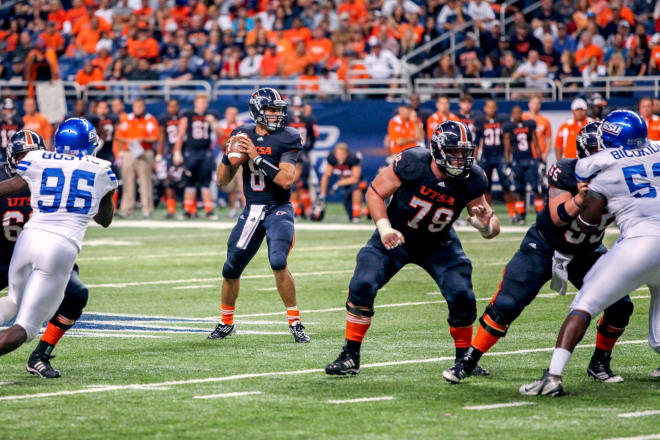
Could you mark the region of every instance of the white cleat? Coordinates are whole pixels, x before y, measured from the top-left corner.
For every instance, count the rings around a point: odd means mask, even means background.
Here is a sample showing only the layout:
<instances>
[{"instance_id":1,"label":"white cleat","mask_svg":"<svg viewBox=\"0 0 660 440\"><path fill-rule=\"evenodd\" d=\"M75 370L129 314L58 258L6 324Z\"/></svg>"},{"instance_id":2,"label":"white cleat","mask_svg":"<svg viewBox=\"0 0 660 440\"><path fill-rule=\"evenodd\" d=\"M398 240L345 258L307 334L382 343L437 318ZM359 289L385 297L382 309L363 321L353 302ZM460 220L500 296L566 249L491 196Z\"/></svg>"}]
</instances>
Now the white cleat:
<instances>
[{"instance_id":1,"label":"white cleat","mask_svg":"<svg viewBox=\"0 0 660 440\"><path fill-rule=\"evenodd\" d=\"M522 385L519 390L520 394L525 395L561 396L564 394L562 380L561 376L551 374L545 369L542 378L529 384Z\"/></svg>"}]
</instances>

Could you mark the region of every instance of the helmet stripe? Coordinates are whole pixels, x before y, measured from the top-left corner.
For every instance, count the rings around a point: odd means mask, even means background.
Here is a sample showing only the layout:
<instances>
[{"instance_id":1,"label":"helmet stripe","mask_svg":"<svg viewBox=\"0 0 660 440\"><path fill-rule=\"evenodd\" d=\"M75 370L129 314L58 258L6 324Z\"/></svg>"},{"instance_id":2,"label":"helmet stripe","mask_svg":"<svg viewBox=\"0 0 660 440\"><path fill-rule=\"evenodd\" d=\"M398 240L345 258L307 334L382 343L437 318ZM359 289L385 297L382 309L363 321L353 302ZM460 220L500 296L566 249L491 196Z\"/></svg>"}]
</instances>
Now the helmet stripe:
<instances>
[{"instance_id":1,"label":"helmet stripe","mask_svg":"<svg viewBox=\"0 0 660 440\"><path fill-rule=\"evenodd\" d=\"M30 132L27 130L26 129L25 133L27 144L30 145L34 144L33 140L32 142L32 137Z\"/></svg>"},{"instance_id":2,"label":"helmet stripe","mask_svg":"<svg viewBox=\"0 0 660 440\"><path fill-rule=\"evenodd\" d=\"M461 142L467 142L467 137L465 128L463 124L462 123L458 123L459 128L460 126L461 138Z\"/></svg>"}]
</instances>

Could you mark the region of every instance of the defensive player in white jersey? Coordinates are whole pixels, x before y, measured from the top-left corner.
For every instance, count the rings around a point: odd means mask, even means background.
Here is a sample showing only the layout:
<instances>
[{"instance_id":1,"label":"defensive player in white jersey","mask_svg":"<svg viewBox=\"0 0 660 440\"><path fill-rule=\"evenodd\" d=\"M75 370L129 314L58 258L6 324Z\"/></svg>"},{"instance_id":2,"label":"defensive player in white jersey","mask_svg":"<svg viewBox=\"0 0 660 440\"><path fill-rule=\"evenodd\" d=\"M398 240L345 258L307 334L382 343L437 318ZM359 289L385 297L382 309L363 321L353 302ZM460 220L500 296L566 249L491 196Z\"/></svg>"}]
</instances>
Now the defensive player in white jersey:
<instances>
[{"instance_id":1,"label":"defensive player in white jersey","mask_svg":"<svg viewBox=\"0 0 660 440\"><path fill-rule=\"evenodd\" d=\"M9 267L9 295L0 299L0 326L15 318L15 324L0 333L0 355L10 352L37 335L43 323L52 316L62 301L69 276L82 245L83 238L91 218L106 228L111 224L113 213L112 195L117 187L117 180L110 167L111 163L91 156L98 145L98 137L92 124L84 118L70 118L60 125L55 135L54 152L35 149L28 149L17 157L16 176L0 183L0 197L28 188L31 193L32 216L25 226L17 241Z\"/></svg>"},{"instance_id":2,"label":"defensive player in white jersey","mask_svg":"<svg viewBox=\"0 0 660 440\"><path fill-rule=\"evenodd\" d=\"M649 345L660 354L660 197L660 143L647 141L647 127L643 119L636 113L626 110L618 110L609 114L602 123L599 135L605 149L595 155L579 160L576 166L576 177L584 183L580 187L581 192L589 191L576 221L586 232L600 226L601 216L605 210L614 215L621 233L620 237L605 255L600 258L584 278L584 283L571 305L570 312L561 329L549 368L540 380L521 386L520 393L526 395L545 395L558 396L564 394L561 375L571 356L573 350L584 335L591 319L599 314L607 307L642 285L647 285L651 292Z\"/></svg>"}]
</instances>

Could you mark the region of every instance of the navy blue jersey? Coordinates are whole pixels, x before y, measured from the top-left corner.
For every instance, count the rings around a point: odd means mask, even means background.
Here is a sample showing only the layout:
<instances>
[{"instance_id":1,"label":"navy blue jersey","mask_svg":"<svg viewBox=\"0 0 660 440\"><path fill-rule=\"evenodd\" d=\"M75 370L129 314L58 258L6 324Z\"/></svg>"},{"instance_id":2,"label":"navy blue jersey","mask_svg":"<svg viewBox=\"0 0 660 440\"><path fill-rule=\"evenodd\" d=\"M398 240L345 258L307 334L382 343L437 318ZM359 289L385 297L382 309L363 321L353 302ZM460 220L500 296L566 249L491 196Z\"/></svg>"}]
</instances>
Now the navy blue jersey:
<instances>
[{"instance_id":1,"label":"navy blue jersey","mask_svg":"<svg viewBox=\"0 0 660 440\"><path fill-rule=\"evenodd\" d=\"M310 115L302 116L301 120L297 120L293 117L290 117L287 125L294 128L298 130L303 141L303 150L308 151L312 150L316 141L316 119Z\"/></svg>"},{"instance_id":2,"label":"navy blue jersey","mask_svg":"<svg viewBox=\"0 0 660 440\"><path fill-rule=\"evenodd\" d=\"M6 148L8 147L11 137L18 131L23 128L24 123L21 117L15 114L9 120L3 119L0 115L0 162L6 162Z\"/></svg>"},{"instance_id":3,"label":"navy blue jersey","mask_svg":"<svg viewBox=\"0 0 660 440\"><path fill-rule=\"evenodd\" d=\"M337 176L341 178L348 177L352 177L352 167L357 165L361 165L362 161L362 155L358 152L354 152L349 150L348 155L345 161L340 164L337 159L333 150L328 156L327 159L327 164L333 167L333 175Z\"/></svg>"},{"instance_id":4,"label":"navy blue jersey","mask_svg":"<svg viewBox=\"0 0 660 440\"><path fill-rule=\"evenodd\" d=\"M230 137L242 132L248 135L254 144L259 154L273 165L278 166L282 162L296 164L302 145L301 135L295 128L285 127L265 135L258 135L255 130L255 124L246 124L237 128L232 132ZM243 189L247 204L280 204L289 202L291 189L285 189L270 180L254 163L250 160L242 165Z\"/></svg>"},{"instance_id":5,"label":"navy blue jersey","mask_svg":"<svg viewBox=\"0 0 660 440\"><path fill-rule=\"evenodd\" d=\"M446 178L438 179L431 170L432 156L426 148L416 147L404 151L396 156L393 165L394 172L402 182L401 187L395 192L387 209L388 216L393 227L401 232L404 236L407 246L415 248L427 248L445 243L449 238L451 226L468 203L484 194L487 188L487 181L484 171L474 164L467 179Z\"/></svg>"},{"instance_id":6,"label":"navy blue jersey","mask_svg":"<svg viewBox=\"0 0 660 440\"><path fill-rule=\"evenodd\" d=\"M30 201L30 193L28 189L0 199L0 213L2 224L2 234L0 234L0 263L7 266L9 265L16 241L19 235L22 231L24 225L28 220L32 212ZM8 180L10 177L3 167L0 171L0 181Z\"/></svg>"},{"instance_id":7,"label":"navy blue jersey","mask_svg":"<svg viewBox=\"0 0 660 440\"><path fill-rule=\"evenodd\" d=\"M479 118L484 116L475 112L471 112L467 114L456 113L457 117L458 117L460 122L464 124L470 131L472 135L472 140L475 145L478 145L479 137L478 139L477 133L475 127L475 121Z\"/></svg>"},{"instance_id":8,"label":"navy blue jersey","mask_svg":"<svg viewBox=\"0 0 660 440\"><path fill-rule=\"evenodd\" d=\"M513 160L518 160L533 159L532 144L533 135L536 129L536 122L530 119L515 123L510 121L505 124L502 132L510 134L510 139L512 150L512 154Z\"/></svg>"},{"instance_id":9,"label":"navy blue jersey","mask_svg":"<svg viewBox=\"0 0 660 440\"><path fill-rule=\"evenodd\" d=\"M506 115L496 115L495 118L490 118L483 116L475 119L474 124L476 134L475 139L483 140L482 157L497 157L499 158L503 156L504 150L502 137L503 133L503 128L509 119Z\"/></svg>"},{"instance_id":10,"label":"navy blue jersey","mask_svg":"<svg viewBox=\"0 0 660 440\"><path fill-rule=\"evenodd\" d=\"M212 126L209 120L209 116L218 121L219 117L213 112L208 110L202 114L197 114L192 110L188 110L183 113L181 117L185 117L188 120L186 132L186 138L183 147L184 150L190 151L192 150L197 151L210 149L211 141Z\"/></svg>"},{"instance_id":11,"label":"navy blue jersey","mask_svg":"<svg viewBox=\"0 0 660 440\"><path fill-rule=\"evenodd\" d=\"M114 160L113 145L115 135L116 127L120 119L114 114L109 114L102 117L98 116L98 125L96 126L99 137L103 140L103 146L100 151L97 152L97 157L107 160L112 161Z\"/></svg>"},{"instance_id":12,"label":"navy blue jersey","mask_svg":"<svg viewBox=\"0 0 660 440\"><path fill-rule=\"evenodd\" d=\"M581 231L575 220L571 223L564 226L558 226L553 223L548 206L547 200L544 209L538 214L536 223L540 234L553 248L561 252L573 255L592 252L601 245L607 225L613 221L614 217L609 214L603 214L599 233L589 234ZM563 159L553 165L548 172L548 183L550 187L568 191L574 196L578 193L575 167L578 159Z\"/></svg>"},{"instance_id":13,"label":"navy blue jersey","mask_svg":"<svg viewBox=\"0 0 660 440\"><path fill-rule=\"evenodd\" d=\"M165 133L164 145L164 149L163 154L167 154L171 153L179 135L179 128L178 128L181 117L179 114L175 115L170 115L169 113L165 113L158 118L159 127L163 129Z\"/></svg>"}]
</instances>

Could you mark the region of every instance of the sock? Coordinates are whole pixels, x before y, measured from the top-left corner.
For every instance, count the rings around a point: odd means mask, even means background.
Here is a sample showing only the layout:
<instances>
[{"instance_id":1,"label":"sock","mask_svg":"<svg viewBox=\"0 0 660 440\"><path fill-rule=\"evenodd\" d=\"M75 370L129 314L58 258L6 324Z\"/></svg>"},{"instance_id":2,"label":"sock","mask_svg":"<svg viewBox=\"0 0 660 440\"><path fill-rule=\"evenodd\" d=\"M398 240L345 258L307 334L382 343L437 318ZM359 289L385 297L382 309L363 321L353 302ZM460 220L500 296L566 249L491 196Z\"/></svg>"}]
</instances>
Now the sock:
<instances>
[{"instance_id":1,"label":"sock","mask_svg":"<svg viewBox=\"0 0 660 440\"><path fill-rule=\"evenodd\" d=\"M287 318L290 326L294 325L296 322L300 322L300 313L296 305L293 307L288 307L286 308Z\"/></svg>"},{"instance_id":2,"label":"sock","mask_svg":"<svg viewBox=\"0 0 660 440\"><path fill-rule=\"evenodd\" d=\"M30 356L32 358L37 358L41 359L45 356L49 356L54 348L54 345L52 345L47 342L40 340L37 346Z\"/></svg>"},{"instance_id":3,"label":"sock","mask_svg":"<svg viewBox=\"0 0 660 440\"><path fill-rule=\"evenodd\" d=\"M117 210L118 202L118 198L119 196L118 191L115 191L112 198L113 202L114 210Z\"/></svg>"},{"instance_id":4,"label":"sock","mask_svg":"<svg viewBox=\"0 0 660 440\"><path fill-rule=\"evenodd\" d=\"M347 313L346 324L346 339L352 341L362 342L371 324L372 318L370 317L359 317L350 313Z\"/></svg>"},{"instance_id":5,"label":"sock","mask_svg":"<svg viewBox=\"0 0 660 440\"><path fill-rule=\"evenodd\" d=\"M212 213L214 209L214 205L213 201L204 201L204 207L205 211L207 214Z\"/></svg>"},{"instance_id":6,"label":"sock","mask_svg":"<svg viewBox=\"0 0 660 440\"><path fill-rule=\"evenodd\" d=\"M596 349L599 349L604 352L611 352L618 339L623 333L624 329L611 326L606 324L603 317L601 317L597 328Z\"/></svg>"},{"instance_id":7,"label":"sock","mask_svg":"<svg viewBox=\"0 0 660 440\"><path fill-rule=\"evenodd\" d=\"M42 336L41 340L50 345L55 346L64 334L66 330L60 328L53 324L54 323L49 322L45 331Z\"/></svg>"},{"instance_id":8,"label":"sock","mask_svg":"<svg viewBox=\"0 0 660 440\"><path fill-rule=\"evenodd\" d=\"M303 209L302 210L302 206L300 203L293 201L291 201L292 205L293 205L294 213L297 217L298 216L302 215Z\"/></svg>"},{"instance_id":9,"label":"sock","mask_svg":"<svg viewBox=\"0 0 660 440\"><path fill-rule=\"evenodd\" d=\"M167 203L167 210L169 214L175 214L176 210L176 202L175 198L167 198L166 205Z\"/></svg>"},{"instance_id":10,"label":"sock","mask_svg":"<svg viewBox=\"0 0 660 440\"><path fill-rule=\"evenodd\" d=\"M517 214L521 215L521 216L525 214L525 205L524 201L516 201L514 207L515 205L515 210Z\"/></svg>"},{"instance_id":11,"label":"sock","mask_svg":"<svg viewBox=\"0 0 660 440\"><path fill-rule=\"evenodd\" d=\"M300 201L302 204L306 213L311 209L311 198L309 190L305 189L301 189L300 192Z\"/></svg>"},{"instance_id":12,"label":"sock","mask_svg":"<svg viewBox=\"0 0 660 440\"><path fill-rule=\"evenodd\" d=\"M225 325L233 325L234 321L235 306L231 306L221 305L221 322Z\"/></svg>"},{"instance_id":13,"label":"sock","mask_svg":"<svg viewBox=\"0 0 660 440\"><path fill-rule=\"evenodd\" d=\"M356 218L360 218L362 209L360 204L353 204L352 207L353 217Z\"/></svg>"},{"instance_id":14,"label":"sock","mask_svg":"<svg viewBox=\"0 0 660 440\"><path fill-rule=\"evenodd\" d=\"M515 217L515 206L514 202L508 202L506 203L510 218L511 217Z\"/></svg>"},{"instance_id":15,"label":"sock","mask_svg":"<svg viewBox=\"0 0 660 440\"><path fill-rule=\"evenodd\" d=\"M472 338L473 330L473 326L471 325L468 327L456 327L450 326L450 334L454 340L456 351L456 358L458 359L462 357L470 346Z\"/></svg>"},{"instance_id":16,"label":"sock","mask_svg":"<svg viewBox=\"0 0 660 440\"><path fill-rule=\"evenodd\" d=\"M184 197L184 211L191 215L194 215L197 211L197 207L196 200L194 199L185 199Z\"/></svg>"},{"instance_id":17,"label":"sock","mask_svg":"<svg viewBox=\"0 0 660 440\"><path fill-rule=\"evenodd\" d=\"M534 200L534 204L536 212L537 213L541 212L545 206L544 201L542 198L535 198Z\"/></svg>"},{"instance_id":18,"label":"sock","mask_svg":"<svg viewBox=\"0 0 660 440\"><path fill-rule=\"evenodd\" d=\"M499 339L499 337L491 334L481 325L477 328L477 332L472 343L472 347L478 349L481 353L485 353L497 343ZM503 331L507 330L505 327L498 325L493 322L489 322L488 324Z\"/></svg>"},{"instance_id":19,"label":"sock","mask_svg":"<svg viewBox=\"0 0 660 440\"><path fill-rule=\"evenodd\" d=\"M566 349L560 348L556 348L554 350L549 368L549 373L555 375L561 376L565 368L571 357L572 353Z\"/></svg>"},{"instance_id":20,"label":"sock","mask_svg":"<svg viewBox=\"0 0 660 440\"><path fill-rule=\"evenodd\" d=\"M346 338L345 343L343 348L345 352L346 351L354 353L360 353L361 346L361 342L359 341L355 341L347 339Z\"/></svg>"}]
</instances>

